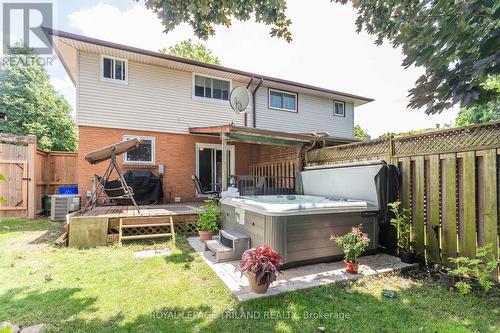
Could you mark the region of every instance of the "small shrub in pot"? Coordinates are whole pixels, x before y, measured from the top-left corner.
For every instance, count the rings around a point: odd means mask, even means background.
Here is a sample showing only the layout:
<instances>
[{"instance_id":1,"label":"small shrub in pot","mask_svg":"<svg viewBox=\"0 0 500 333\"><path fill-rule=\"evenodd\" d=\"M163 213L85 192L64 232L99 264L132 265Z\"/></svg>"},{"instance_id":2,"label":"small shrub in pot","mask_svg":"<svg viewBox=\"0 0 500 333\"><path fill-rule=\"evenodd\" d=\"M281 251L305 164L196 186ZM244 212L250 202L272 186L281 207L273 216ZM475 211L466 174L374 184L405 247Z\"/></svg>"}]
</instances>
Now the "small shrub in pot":
<instances>
[{"instance_id":1,"label":"small shrub in pot","mask_svg":"<svg viewBox=\"0 0 500 333\"><path fill-rule=\"evenodd\" d=\"M357 259L363 252L368 246L370 241L367 234L362 232L362 224L357 227L353 227L350 233L340 236L333 235L329 238L335 241L337 246L344 252L344 262L346 271L350 273L357 274L359 265Z\"/></svg>"},{"instance_id":2,"label":"small shrub in pot","mask_svg":"<svg viewBox=\"0 0 500 333\"><path fill-rule=\"evenodd\" d=\"M397 230L397 242L399 255L402 262L410 264L414 263L415 259L415 253L412 248L413 242L411 242L411 223L409 217L409 209L406 208L400 209L401 202L397 201L388 204L390 210L394 215L390 222Z\"/></svg>"},{"instance_id":3,"label":"small shrub in pot","mask_svg":"<svg viewBox=\"0 0 500 333\"><path fill-rule=\"evenodd\" d=\"M239 264L236 270L246 275L249 281L250 289L257 293L266 293L270 284L275 281L280 270L280 268L283 263L283 258L268 246L261 247L255 247L244 252L242 256Z\"/></svg>"},{"instance_id":4,"label":"small shrub in pot","mask_svg":"<svg viewBox=\"0 0 500 333\"><path fill-rule=\"evenodd\" d=\"M208 199L204 207L204 211L200 213L196 224L199 234L201 241L211 240L213 236L213 233L219 229L219 222L222 216L220 208L216 200L214 199Z\"/></svg>"}]
</instances>

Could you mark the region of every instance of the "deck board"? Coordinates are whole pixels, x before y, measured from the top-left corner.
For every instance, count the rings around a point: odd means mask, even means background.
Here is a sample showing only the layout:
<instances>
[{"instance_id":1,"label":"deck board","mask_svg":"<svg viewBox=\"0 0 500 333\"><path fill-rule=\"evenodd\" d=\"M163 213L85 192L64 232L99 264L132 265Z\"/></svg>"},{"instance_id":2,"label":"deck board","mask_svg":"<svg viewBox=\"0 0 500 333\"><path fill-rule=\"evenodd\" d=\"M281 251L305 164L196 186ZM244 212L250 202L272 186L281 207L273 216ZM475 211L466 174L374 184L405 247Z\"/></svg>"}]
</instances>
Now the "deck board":
<instances>
[{"instance_id":1,"label":"deck board","mask_svg":"<svg viewBox=\"0 0 500 333\"><path fill-rule=\"evenodd\" d=\"M189 203L170 204L152 205L140 205L139 207L141 214L136 210L134 206L99 206L80 215L82 216L94 216L114 218L144 216L155 216L178 215L188 215L197 214L203 211L202 203L193 202Z\"/></svg>"}]
</instances>

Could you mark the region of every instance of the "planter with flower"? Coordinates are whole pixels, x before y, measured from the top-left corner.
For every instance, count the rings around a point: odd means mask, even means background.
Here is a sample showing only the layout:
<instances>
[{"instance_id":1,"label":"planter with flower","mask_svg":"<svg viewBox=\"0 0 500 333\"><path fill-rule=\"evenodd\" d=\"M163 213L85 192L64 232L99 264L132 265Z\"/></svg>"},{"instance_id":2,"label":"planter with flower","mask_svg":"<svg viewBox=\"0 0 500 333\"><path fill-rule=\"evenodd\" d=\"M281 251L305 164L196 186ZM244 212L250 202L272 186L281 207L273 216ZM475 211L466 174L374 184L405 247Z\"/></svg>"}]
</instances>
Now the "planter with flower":
<instances>
[{"instance_id":1,"label":"planter with flower","mask_svg":"<svg viewBox=\"0 0 500 333\"><path fill-rule=\"evenodd\" d=\"M400 209L401 202L397 201L388 204L390 210L394 215L390 222L396 229L397 233L397 239L398 251L400 258L401 262L411 264L413 264L415 260L415 253L413 250L413 242L411 242L411 223L409 217L409 209L405 208Z\"/></svg>"},{"instance_id":2,"label":"planter with flower","mask_svg":"<svg viewBox=\"0 0 500 333\"><path fill-rule=\"evenodd\" d=\"M345 268L348 273L356 274L358 273L359 263L357 259L364 251L368 247L370 240L367 234L362 232L362 224L357 227L353 227L350 233L340 236L333 235L329 238L335 241L337 246L343 251L344 255L344 260Z\"/></svg>"},{"instance_id":3,"label":"planter with flower","mask_svg":"<svg viewBox=\"0 0 500 333\"><path fill-rule=\"evenodd\" d=\"M219 229L219 222L222 216L220 208L216 200L212 199L206 201L206 205L204 207L204 211L200 213L196 224L199 235L201 241L211 240L213 236L213 233Z\"/></svg>"},{"instance_id":4,"label":"planter with flower","mask_svg":"<svg viewBox=\"0 0 500 333\"><path fill-rule=\"evenodd\" d=\"M269 285L276 280L277 275L280 271L280 268L283 263L283 258L278 253L274 251L268 246L263 246L250 249L244 252L242 256L239 264L236 270L247 276L249 283L250 289L256 293L262 294L267 292Z\"/></svg>"}]
</instances>

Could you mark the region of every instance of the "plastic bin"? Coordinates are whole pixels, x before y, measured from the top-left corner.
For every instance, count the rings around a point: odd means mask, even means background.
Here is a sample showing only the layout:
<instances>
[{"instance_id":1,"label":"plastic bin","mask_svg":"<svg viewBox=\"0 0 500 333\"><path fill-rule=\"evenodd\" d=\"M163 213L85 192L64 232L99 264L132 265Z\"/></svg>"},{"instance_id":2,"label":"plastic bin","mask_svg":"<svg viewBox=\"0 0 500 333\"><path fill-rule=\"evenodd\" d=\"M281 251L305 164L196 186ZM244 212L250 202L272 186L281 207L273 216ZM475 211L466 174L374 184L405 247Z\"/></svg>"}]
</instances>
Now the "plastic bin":
<instances>
[{"instance_id":1,"label":"plastic bin","mask_svg":"<svg viewBox=\"0 0 500 333\"><path fill-rule=\"evenodd\" d=\"M58 189L58 194L67 195L74 195L78 194L78 186L59 186Z\"/></svg>"}]
</instances>

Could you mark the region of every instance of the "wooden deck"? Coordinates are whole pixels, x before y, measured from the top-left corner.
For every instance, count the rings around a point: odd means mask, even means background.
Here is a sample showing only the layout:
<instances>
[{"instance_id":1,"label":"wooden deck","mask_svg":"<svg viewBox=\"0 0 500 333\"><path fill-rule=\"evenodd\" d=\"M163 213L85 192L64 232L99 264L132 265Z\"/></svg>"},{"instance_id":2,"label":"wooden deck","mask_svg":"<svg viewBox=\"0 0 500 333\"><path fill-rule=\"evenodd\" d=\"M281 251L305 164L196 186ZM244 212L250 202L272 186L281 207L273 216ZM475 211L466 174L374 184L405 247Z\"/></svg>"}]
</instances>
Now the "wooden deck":
<instances>
[{"instance_id":1,"label":"wooden deck","mask_svg":"<svg viewBox=\"0 0 500 333\"><path fill-rule=\"evenodd\" d=\"M155 205L139 205L140 213L136 210L134 206L99 206L78 216L90 216L116 218L157 216L184 215L197 215L203 210L202 205L204 203L196 202L190 203L169 204Z\"/></svg>"}]
</instances>

